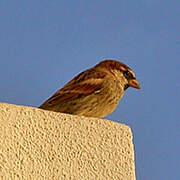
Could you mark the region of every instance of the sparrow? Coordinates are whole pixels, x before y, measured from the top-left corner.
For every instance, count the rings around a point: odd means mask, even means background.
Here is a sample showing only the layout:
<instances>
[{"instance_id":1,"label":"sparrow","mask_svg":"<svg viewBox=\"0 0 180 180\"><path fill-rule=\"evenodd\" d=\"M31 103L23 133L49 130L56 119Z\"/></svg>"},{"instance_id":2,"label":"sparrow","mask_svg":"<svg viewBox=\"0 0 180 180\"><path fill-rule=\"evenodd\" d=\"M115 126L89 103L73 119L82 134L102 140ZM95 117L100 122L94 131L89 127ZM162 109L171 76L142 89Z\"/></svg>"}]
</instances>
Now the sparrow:
<instances>
[{"instance_id":1,"label":"sparrow","mask_svg":"<svg viewBox=\"0 0 180 180\"><path fill-rule=\"evenodd\" d=\"M39 108L46 110L64 113L76 115L80 115L88 117L104 118L106 116L110 114L115 110L123 96L126 90L130 87L140 89L140 86L133 71L126 65L121 62L114 60L105 60L91 68L81 73L75 77L62 88L59 90L51 97L42 104Z\"/></svg>"}]
</instances>

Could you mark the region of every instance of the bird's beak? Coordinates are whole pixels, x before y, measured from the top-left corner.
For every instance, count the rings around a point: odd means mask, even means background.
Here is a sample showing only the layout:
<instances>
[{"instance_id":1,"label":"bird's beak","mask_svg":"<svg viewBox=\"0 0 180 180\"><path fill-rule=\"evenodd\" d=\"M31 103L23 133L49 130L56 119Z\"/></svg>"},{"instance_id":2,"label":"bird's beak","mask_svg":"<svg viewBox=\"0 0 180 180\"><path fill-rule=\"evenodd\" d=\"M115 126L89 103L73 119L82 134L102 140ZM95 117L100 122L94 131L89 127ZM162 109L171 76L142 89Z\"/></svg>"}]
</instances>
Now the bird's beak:
<instances>
[{"instance_id":1,"label":"bird's beak","mask_svg":"<svg viewBox=\"0 0 180 180\"><path fill-rule=\"evenodd\" d=\"M129 86L137 89L141 89L141 88L137 80L136 79L133 79L129 80Z\"/></svg>"}]
</instances>

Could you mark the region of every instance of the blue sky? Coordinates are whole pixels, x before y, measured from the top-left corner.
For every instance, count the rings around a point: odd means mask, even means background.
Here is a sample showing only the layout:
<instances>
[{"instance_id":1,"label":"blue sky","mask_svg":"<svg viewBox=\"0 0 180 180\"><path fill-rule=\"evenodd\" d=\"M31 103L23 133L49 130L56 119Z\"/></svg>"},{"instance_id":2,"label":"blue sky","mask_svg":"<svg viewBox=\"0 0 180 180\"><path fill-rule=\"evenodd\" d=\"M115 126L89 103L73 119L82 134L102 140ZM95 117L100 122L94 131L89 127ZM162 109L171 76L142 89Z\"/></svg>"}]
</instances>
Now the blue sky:
<instances>
[{"instance_id":1,"label":"blue sky","mask_svg":"<svg viewBox=\"0 0 180 180\"><path fill-rule=\"evenodd\" d=\"M120 123L124 123L130 126L134 134L134 140L136 156L136 172L138 180L170 180L180 179L180 137L180 70L180 22L179 18L180 12L180 1L154 0L132 1L128 0L100 1L88 1L78 0L74 1L56 0L52 1L42 0L22 1L24 0L14 1L7 0L0 3L0 20L1 24L0 33L0 80L1 84L0 93L0 101L13 104L37 107L46 99L73 77L80 72L92 66L105 59L116 59L123 62L128 65L134 70L143 90L128 89L123 99L114 113L106 118Z\"/></svg>"}]
</instances>

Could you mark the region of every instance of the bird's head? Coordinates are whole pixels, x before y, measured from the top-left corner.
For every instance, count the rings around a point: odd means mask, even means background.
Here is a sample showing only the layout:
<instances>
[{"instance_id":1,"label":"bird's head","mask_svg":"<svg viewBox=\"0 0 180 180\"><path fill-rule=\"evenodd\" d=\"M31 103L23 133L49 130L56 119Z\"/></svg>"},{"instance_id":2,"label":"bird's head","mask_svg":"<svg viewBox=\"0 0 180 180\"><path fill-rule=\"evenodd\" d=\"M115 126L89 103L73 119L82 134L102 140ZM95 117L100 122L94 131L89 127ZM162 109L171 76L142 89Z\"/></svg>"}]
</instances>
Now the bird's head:
<instances>
[{"instance_id":1,"label":"bird's head","mask_svg":"<svg viewBox=\"0 0 180 180\"><path fill-rule=\"evenodd\" d=\"M137 80L136 79L135 73L126 65L121 62L113 60L105 60L96 65L95 68L100 69L109 73L114 76L113 77L113 78L120 82L124 87L124 91L125 90L129 87L135 88L137 89L141 89L139 84Z\"/></svg>"}]
</instances>

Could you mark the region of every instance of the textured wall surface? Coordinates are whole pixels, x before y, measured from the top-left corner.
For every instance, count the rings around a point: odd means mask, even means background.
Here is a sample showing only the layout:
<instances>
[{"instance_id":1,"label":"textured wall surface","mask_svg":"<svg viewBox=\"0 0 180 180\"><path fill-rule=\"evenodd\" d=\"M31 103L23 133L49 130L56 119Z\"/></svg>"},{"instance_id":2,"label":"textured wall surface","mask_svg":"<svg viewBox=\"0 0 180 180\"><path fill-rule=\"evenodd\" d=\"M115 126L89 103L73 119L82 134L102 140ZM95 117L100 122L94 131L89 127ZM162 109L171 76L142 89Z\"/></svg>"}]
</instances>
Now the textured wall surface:
<instances>
[{"instance_id":1,"label":"textured wall surface","mask_svg":"<svg viewBox=\"0 0 180 180\"><path fill-rule=\"evenodd\" d=\"M130 128L124 125L107 120L92 118L88 118L52 112L42 110L34 108L18 106L1 103L0 106L0 179L25 179L29 180L36 179L59 179L84 180L88 179L103 180L107 179L114 180L135 180L134 154L132 140L132 136Z\"/></svg>"}]
</instances>

